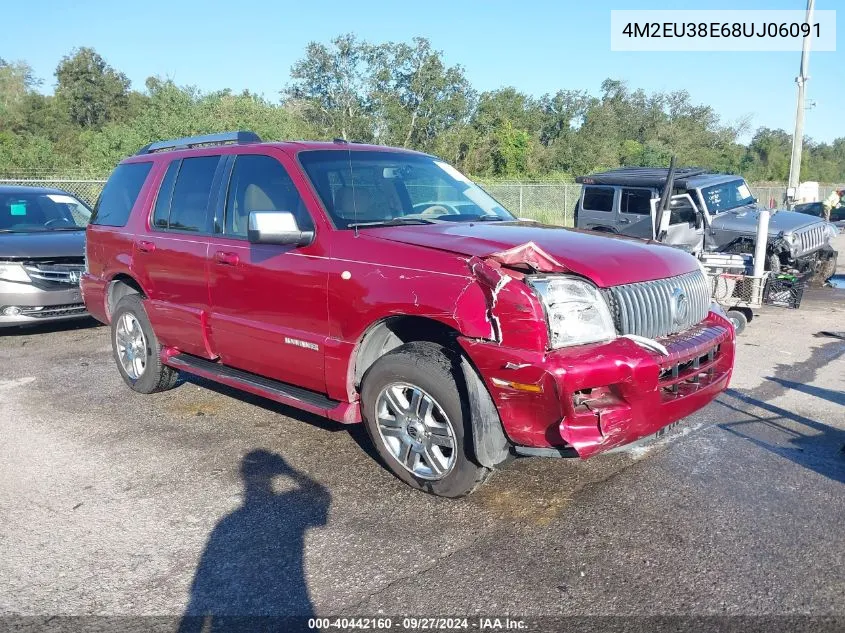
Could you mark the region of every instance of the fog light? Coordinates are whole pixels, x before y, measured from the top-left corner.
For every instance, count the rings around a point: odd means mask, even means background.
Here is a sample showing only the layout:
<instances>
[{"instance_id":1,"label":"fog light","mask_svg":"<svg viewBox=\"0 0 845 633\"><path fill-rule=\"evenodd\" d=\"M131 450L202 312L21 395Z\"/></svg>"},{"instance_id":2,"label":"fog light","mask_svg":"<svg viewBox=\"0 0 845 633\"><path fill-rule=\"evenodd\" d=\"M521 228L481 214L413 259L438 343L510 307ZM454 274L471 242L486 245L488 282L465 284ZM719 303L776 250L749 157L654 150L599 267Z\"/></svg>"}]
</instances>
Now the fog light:
<instances>
[{"instance_id":1,"label":"fog light","mask_svg":"<svg viewBox=\"0 0 845 633\"><path fill-rule=\"evenodd\" d=\"M21 309L16 306L8 306L3 308L2 313L3 316L16 316L21 314Z\"/></svg>"}]
</instances>

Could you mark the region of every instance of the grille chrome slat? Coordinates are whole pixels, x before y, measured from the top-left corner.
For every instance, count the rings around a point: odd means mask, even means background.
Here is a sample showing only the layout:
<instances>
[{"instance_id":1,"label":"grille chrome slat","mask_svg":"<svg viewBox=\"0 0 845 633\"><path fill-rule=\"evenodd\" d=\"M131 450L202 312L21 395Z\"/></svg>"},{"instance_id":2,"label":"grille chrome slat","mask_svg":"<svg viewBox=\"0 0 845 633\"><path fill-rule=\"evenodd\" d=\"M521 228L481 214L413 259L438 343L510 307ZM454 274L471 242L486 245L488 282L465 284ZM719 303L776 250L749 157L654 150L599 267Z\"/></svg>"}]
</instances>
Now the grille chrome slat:
<instances>
[{"instance_id":1,"label":"grille chrome slat","mask_svg":"<svg viewBox=\"0 0 845 633\"><path fill-rule=\"evenodd\" d=\"M32 263L23 266L31 280L35 281L45 282L49 286L56 284L60 284L74 286L78 285L80 277L84 269L84 264L62 264Z\"/></svg>"},{"instance_id":2,"label":"grille chrome slat","mask_svg":"<svg viewBox=\"0 0 845 633\"><path fill-rule=\"evenodd\" d=\"M610 288L608 292L616 306L614 317L619 334L633 334L650 338L656 338L683 331L703 320L709 311L710 301L710 289L708 280L700 270L666 279L623 285ZM678 290L686 297L687 308L685 318L675 318L677 308L672 307Z\"/></svg>"},{"instance_id":3,"label":"grille chrome slat","mask_svg":"<svg viewBox=\"0 0 845 633\"><path fill-rule=\"evenodd\" d=\"M801 249L799 256L812 252L822 247L825 242L825 231L823 223L818 223L797 231L798 241Z\"/></svg>"}]
</instances>

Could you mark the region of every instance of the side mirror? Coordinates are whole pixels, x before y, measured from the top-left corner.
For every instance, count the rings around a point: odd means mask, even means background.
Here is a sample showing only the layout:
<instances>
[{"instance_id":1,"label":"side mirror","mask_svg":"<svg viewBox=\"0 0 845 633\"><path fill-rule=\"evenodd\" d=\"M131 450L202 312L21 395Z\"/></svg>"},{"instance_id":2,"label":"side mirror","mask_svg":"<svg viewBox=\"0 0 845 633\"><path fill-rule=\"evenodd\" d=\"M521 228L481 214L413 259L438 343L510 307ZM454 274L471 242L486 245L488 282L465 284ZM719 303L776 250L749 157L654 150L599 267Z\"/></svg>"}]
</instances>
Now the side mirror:
<instances>
[{"instance_id":1,"label":"side mirror","mask_svg":"<svg viewBox=\"0 0 845 633\"><path fill-rule=\"evenodd\" d=\"M314 236L314 231L300 231L293 213L284 211L254 211L249 213L248 226L248 239L250 243L263 244L288 245L303 246L310 244Z\"/></svg>"}]
</instances>

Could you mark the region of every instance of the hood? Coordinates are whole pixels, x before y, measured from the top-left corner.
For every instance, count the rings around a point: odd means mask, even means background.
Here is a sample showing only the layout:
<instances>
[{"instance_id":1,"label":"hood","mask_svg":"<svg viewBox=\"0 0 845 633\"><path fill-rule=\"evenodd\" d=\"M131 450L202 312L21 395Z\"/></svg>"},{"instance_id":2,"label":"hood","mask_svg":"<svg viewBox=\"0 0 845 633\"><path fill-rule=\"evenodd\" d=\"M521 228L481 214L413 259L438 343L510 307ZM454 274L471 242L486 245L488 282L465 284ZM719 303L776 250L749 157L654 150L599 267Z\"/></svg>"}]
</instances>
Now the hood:
<instances>
[{"instance_id":1,"label":"hood","mask_svg":"<svg viewBox=\"0 0 845 633\"><path fill-rule=\"evenodd\" d=\"M372 228L367 231L370 237L441 250L471 257L485 258L531 242L566 267L569 271L588 278L601 287L605 287L671 277L700 269L695 258L675 248L634 239L526 222L500 222L452 223L444 222L439 224Z\"/></svg>"},{"instance_id":2,"label":"hood","mask_svg":"<svg viewBox=\"0 0 845 633\"><path fill-rule=\"evenodd\" d=\"M760 208L750 205L725 212L712 219L713 228L717 229L749 233L756 233ZM793 231L822 221L820 218L788 210L772 210L771 213L768 234L773 237L783 232L788 234Z\"/></svg>"},{"instance_id":3,"label":"hood","mask_svg":"<svg viewBox=\"0 0 845 633\"><path fill-rule=\"evenodd\" d=\"M0 233L0 260L6 259L44 258L53 257L80 257L84 256L85 230L78 231L49 231L25 233Z\"/></svg>"}]
</instances>

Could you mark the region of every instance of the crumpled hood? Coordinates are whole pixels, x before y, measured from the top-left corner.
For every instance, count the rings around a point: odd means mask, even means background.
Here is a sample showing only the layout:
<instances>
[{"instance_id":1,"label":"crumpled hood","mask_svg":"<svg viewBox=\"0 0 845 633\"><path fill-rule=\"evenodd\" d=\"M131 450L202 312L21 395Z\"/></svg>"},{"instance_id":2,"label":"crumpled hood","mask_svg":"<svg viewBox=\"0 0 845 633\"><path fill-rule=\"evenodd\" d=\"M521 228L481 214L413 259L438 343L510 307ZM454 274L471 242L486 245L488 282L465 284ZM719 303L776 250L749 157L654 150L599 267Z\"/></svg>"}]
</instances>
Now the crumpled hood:
<instances>
[{"instance_id":1,"label":"crumpled hood","mask_svg":"<svg viewBox=\"0 0 845 633\"><path fill-rule=\"evenodd\" d=\"M85 230L78 231L44 231L25 233L0 233L0 260L7 259L40 258L53 257L80 257L84 256Z\"/></svg>"},{"instance_id":2,"label":"crumpled hood","mask_svg":"<svg viewBox=\"0 0 845 633\"><path fill-rule=\"evenodd\" d=\"M444 222L439 224L388 227L367 229L370 237L437 249L471 257L485 258L531 242L566 267L563 272L572 272L588 278L601 287L607 287L670 277L698 270L696 258L677 249L650 242L528 222L499 222L453 223Z\"/></svg>"},{"instance_id":3,"label":"crumpled hood","mask_svg":"<svg viewBox=\"0 0 845 633\"><path fill-rule=\"evenodd\" d=\"M754 205L750 205L719 214L712 222L714 229L734 231L752 234L756 234L760 208ZM789 233L799 228L822 222L820 218L788 210L772 210L770 218L768 234L771 238L782 232Z\"/></svg>"}]
</instances>

